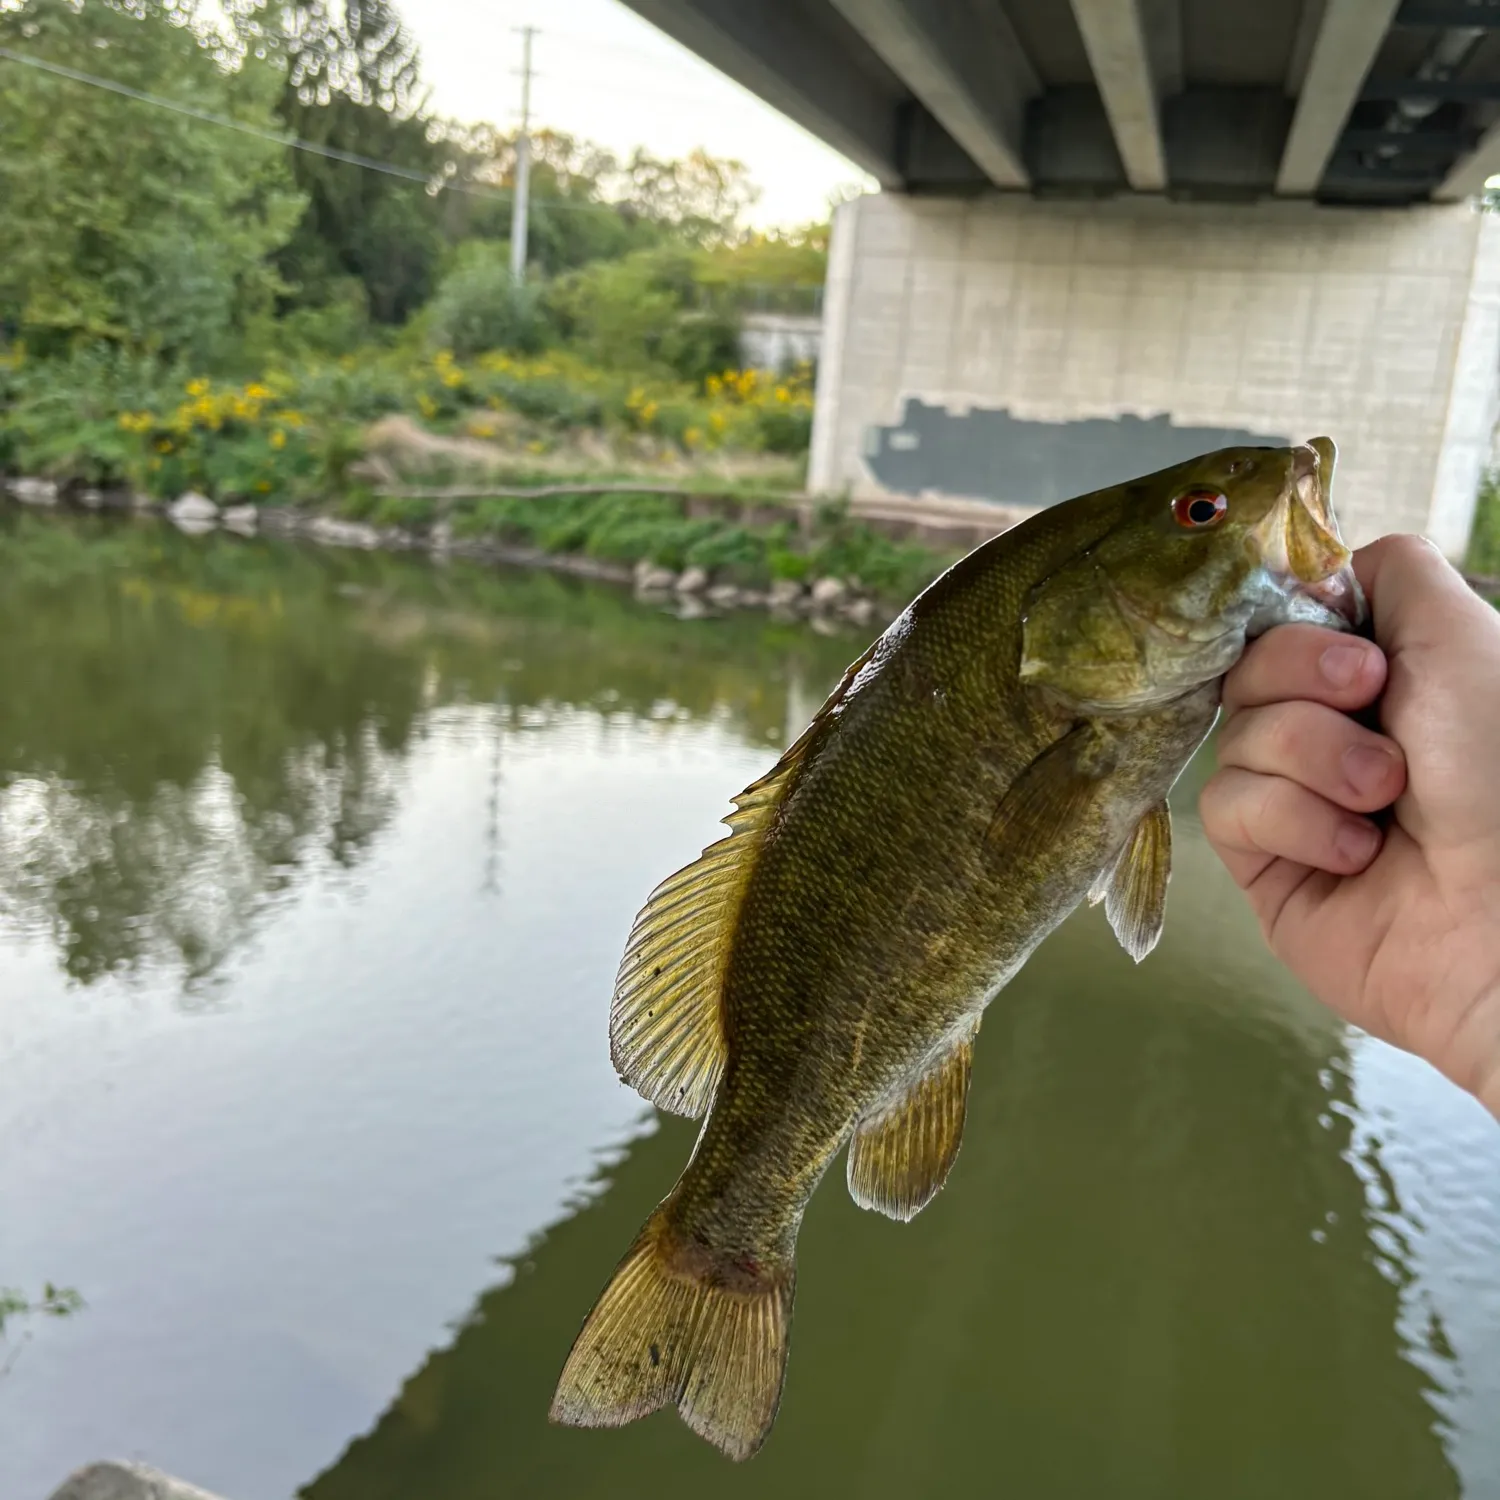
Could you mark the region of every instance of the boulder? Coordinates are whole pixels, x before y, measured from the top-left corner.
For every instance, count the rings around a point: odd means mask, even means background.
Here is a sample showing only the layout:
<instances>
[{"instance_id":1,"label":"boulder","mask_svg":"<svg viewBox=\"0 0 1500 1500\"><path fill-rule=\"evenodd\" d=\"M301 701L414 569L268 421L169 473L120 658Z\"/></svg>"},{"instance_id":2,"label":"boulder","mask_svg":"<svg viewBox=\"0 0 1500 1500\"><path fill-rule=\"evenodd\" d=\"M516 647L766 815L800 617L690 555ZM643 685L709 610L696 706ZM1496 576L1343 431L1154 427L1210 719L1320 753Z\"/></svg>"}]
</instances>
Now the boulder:
<instances>
[{"instance_id":1,"label":"boulder","mask_svg":"<svg viewBox=\"0 0 1500 1500\"><path fill-rule=\"evenodd\" d=\"M724 608L733 607L739 603L741 598L741 590L733 584L723 583L709 587L706 595L708 602L717 607Z\"/></svg>"},{"instance_id":2,"label":"boulder","mask_svg":"<svg viewBox=\"0 0 1500 1500\"><path fill-rule=\"evenodd\" d=\"M644 559L636 563L633 574L635 588L642 593L655 593L672 591L677 581L677 575L673 570Z\"/></svg>"},{"instance_id":3,"label":"boulder","mask_svg":"<svg viewBox=\"0 0 1500 1500\"><path fill-rule=\"evenodd\" d=\"M79 490L75 497L77 504L84 509L91 511L98 511L103 509L106 503L106 498L103 491L94 487L86 487Z\"/></svg>"},{"instance_id":4,"label":"boulder","mask_svg":"<svg viewBox=\"0 0 1500 1500\"><path fill-rule=\"evenodd\" d=\"M51 506L57 503L59 488L56 482L46 479L30 477L22 477L10 481L9 488L14 498L22 504L37 506Z\"/></svg>"},{"instance_id":5,"label":"boulder","mask_svg":"<svg viewBox=\"0 0 1500 1500\"><path fill-rule=\"evenodd\" d=\"M312 539L328 545L374 550L380 546L380 535L375 527L362 523L343 520L326 516L318 516L309 523L306 534Z\"/></svg>"},{"instance_id":6,"label":"boulder","mask_svg":"<svg viewBox=\"0 0 1500 1500\"><path fill-rule=\"evenodd\" d=\"M211 1493L145 1465L110 1461L91 1464L74 1472L51 1496L49 1500L220 1500Z\"/></svg>"},{"instance_id":7,"label":"boulder","mask_svg":"<svg viewBox=\"0 0 1500 1500\"><path fill-rule=\"evenodd\" d=\"M688 567L678 577L675 584L676 593L687 595L700 593L708 587L709 576L706 570L700 567Z\"/></svg>"},{"instance_id":8,"label":"boulder","mask_svg":"<svg viewBox=\"0 0 1500 1500\"><path fill-rule=\"evenodd\" d=\"M835 577L824 577L814 583L811 590L811 601L816 609L829 609L839 604L847 595L848 589L843 580Z\"/></svg>"},{"instance_id":9,"label":"boulder","mask_svg":"<svg viewBox=\"0 0 1500 1500\"><path fill-rule=\"evenodd\" d=\"M434 550L445 551L451 548L453 544L453 528L450 521L446 519L440 519L432 526L429 532L429 544Z\"/></svg>"},{"instance_id":10,"label":"boulder","mask_svg":"<svg viewBox=\"0 0 1500 1500\"><path fill-rule=\"evenodd\" d=\"M803 596L804 588L799 580L787 578L776 578L770 586L769 599L772 608L788 609L795 606Z\"/></svg>"},{"instance_id":11,"label":"boulder","mask_svg":"<svg viewBox=\"0 0 1500 1500\"><path fill-rule=\"evenodd\" d=\"M167 507L167 514L175 523L194 522L216 522L219 516L219 507L211 500L198 492L188 491L181 495Z\"/></svg>"},{"instance_id":12,"label":"boulder","mask_svg":"<svg viewBox=\"0 0 1500 1500\"><path fill-rule=\"evenodd\" d=\"M259 515L257 507L252 504L243 504L226 508L221 515L221 524L226 528L244 535L254 534L258 527Z\"/></svg>"},{"instance_id":13,"label":"boulder","mask_svg":"<svg viewBox=\"0 0 1500 1500\"><path fill-rule=\"evenodd\" d=\"M844 602L840 611L846 619L859 626L868 626L873 622L875 615L875 606L872 600L865 598L855 598Z\"/></svg>"}]
</instances>

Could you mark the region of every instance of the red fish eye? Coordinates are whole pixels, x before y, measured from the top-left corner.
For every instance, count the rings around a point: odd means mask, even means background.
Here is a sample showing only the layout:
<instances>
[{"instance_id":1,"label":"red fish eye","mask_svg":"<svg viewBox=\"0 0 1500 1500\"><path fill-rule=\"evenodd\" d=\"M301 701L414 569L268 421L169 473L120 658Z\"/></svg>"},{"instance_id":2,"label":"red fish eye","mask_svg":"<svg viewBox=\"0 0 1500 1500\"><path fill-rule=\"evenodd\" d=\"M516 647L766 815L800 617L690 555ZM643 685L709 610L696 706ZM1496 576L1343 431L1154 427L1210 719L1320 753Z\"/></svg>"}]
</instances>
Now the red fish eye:
<instances>
[{"instance_id":1,"label":"red fish eye","mask_svg":"<svg viewBox=\"0 0 1500 1500\"><path fill-rule=\"evenodd\" d=\"M1206 489L1198 489L1182 493L1173 501L1173 515L1178 524L1189 529L1199 529L1215 524L1226 514L1228 507L1227 497L1222 493Z\"/></svg>"}]
</instances>

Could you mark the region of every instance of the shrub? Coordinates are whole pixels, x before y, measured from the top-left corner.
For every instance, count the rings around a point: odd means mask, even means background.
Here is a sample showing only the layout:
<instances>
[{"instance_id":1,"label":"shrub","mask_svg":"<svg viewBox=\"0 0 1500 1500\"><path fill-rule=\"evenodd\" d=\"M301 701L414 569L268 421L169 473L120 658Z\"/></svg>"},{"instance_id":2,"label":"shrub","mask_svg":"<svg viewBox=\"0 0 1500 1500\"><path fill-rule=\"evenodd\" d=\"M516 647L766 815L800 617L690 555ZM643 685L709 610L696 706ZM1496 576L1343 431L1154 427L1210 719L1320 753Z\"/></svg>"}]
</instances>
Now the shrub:
<instances>
[{"instance_id":1,"label":"shrub","mask_svg":"<svg viewBox=\"0 0 1500 1500\"><path fill-rule=\"evenodd\" d=\"M555 333L541 294L531 283L516 284L510 274L506 248L489 243L477 243L464 247L467 252L440 284L424 318L429 347L449 350L460 359L495 350L535 355L550 344Z\"/></svg>"}]
</instances>

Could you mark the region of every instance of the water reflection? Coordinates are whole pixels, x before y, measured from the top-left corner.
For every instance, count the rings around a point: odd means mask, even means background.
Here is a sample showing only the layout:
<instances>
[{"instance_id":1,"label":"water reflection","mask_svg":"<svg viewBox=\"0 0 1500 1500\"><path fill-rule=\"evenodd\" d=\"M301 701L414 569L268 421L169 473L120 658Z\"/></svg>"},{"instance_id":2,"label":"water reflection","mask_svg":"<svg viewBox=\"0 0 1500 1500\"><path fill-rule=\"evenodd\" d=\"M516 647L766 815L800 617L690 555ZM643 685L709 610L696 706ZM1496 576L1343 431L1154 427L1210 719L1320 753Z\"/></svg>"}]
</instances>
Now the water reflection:
<instances>
[{"instance_id":1,"label":"water reflection","mask_svg":"<svg viewBox=\"0 0 1500 1500\"><path fill-rule=\"evenodd\" d=\"M730 793L762 771L860 646L752 618L685 624L562 578L434 569L415 561L20 519L0 531L0 986L0 1281L84 1287L91 1311L39 1335L0 1388L0 1494L46 1494L71 1466L106 1453L137 1455L238 1500L579 1495L1009 1492L1030 1497L1433 1497L1500 1494L1500 1132L1422 1071L1374 1046L1353 1049L1267 957L1189 815L1203 760L1180 787L1179 851L1165 943L1139 970L1123 959L1097 912L1083 914L1042 951L984 1024L965 1148L945 1194L910 1227L858 1213L834 1173L813 1205L804 1241L794 1353L782 1421L755 1464L733 1469L664 1416L619 1433L559 1432L543 1420L561 1357L617 1254L688 1154L694 1127L654 1116L612 1076L603 1039L610 981L631 918L650 884L714 837Z\"/></svg>"},{"instance_id":2,"label":"water reflection","mask_svg":"<svg viewBox=\"0 0 1500 1500\"><path fill-rule=\"evenodd\" d=\"M503 727L543 728L565 707L590 704L624 719L711 718L751 741L775 744L803 672L826 678L856 646L746 620L698 632L632 607L615 592L585 589L548 575L423 570L391 559L217 539L196 543L158 526L66 525L12 513L0 527L0 636L13 646L0 655L0 919L50 937L69 976L81 982L170 960L191 992L201 989L247 939L266 908L312 863L353 868L394 812L401 759L435 705L477 701L501 704ZM781 657L780 671L765 671L766 653Z\"/></svg>"}]
</instances>

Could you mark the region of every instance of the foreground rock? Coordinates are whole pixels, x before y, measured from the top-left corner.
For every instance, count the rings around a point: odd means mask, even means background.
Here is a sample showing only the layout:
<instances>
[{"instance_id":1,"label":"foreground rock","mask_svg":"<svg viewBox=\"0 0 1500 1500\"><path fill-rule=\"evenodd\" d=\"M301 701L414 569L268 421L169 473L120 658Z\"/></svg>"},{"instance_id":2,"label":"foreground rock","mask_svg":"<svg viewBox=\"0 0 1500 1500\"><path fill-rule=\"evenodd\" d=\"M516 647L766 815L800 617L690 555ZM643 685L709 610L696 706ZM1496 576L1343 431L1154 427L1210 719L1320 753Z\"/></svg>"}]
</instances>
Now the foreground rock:
<instances>
[{"instance_id":1,"label":"foreground rock","mask_svg":"<svg viewBox=\"0 0 1500 1500\"><path fill-rule=\"evenodd\" d=\"M52 1495L49 1500L220 1500L220 1497L145 1465L109 1461L93 1464L74 1472Z\"/></svg>"}]
</instances>

